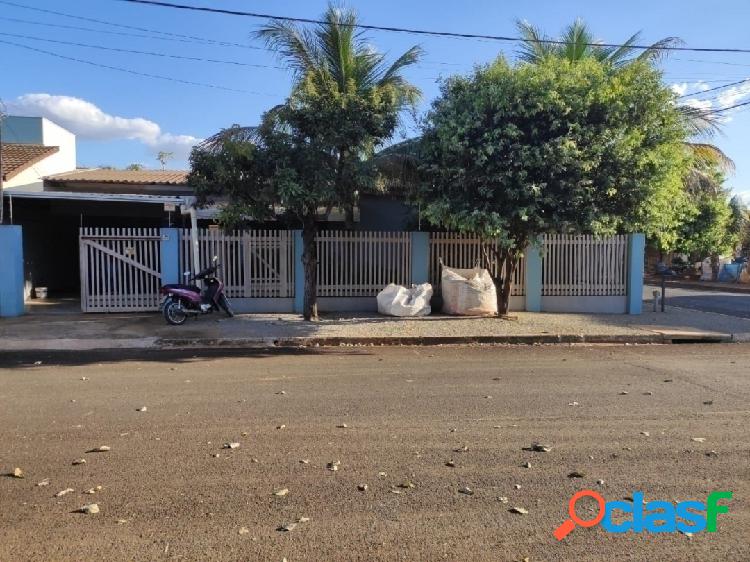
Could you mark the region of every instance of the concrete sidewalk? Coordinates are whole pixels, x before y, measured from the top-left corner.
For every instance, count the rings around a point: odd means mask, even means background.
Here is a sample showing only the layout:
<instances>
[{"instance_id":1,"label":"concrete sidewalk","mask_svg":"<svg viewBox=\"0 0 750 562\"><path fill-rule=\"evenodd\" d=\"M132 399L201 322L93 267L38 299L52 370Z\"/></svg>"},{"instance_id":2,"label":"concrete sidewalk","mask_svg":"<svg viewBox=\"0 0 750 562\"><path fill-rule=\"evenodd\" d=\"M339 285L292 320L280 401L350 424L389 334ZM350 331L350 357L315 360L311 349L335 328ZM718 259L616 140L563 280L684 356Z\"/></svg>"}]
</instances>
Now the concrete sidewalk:
<instances>
[{"instance_id":1,"label":"concrete sidewalk","mask_svg":"<svg viewBox=\"0 0 750 562\"><path fill-rule=\"evenodd\" d=\"M427 345L480 343L513 344L584 343L666 343L674 341L750 341L750 320L672 307L665 314L650 312L650 303L644 303L644 314L637 316L620 315L562 314L517 312L517 320L503 320L495 318L466 318L437 315L421 318L394 318L359 313L324 315L318 323L305 322L298 315L268 314L239 315L231 319L216 315L204 316L178 327L167 325L161 315L156 313L107 314L84 314L71 311L51 313L35 312L19 318L0 320L1 351L121 349L151 349L189 347L246 347L344 345Z\"/></svg>"}]
</instances>

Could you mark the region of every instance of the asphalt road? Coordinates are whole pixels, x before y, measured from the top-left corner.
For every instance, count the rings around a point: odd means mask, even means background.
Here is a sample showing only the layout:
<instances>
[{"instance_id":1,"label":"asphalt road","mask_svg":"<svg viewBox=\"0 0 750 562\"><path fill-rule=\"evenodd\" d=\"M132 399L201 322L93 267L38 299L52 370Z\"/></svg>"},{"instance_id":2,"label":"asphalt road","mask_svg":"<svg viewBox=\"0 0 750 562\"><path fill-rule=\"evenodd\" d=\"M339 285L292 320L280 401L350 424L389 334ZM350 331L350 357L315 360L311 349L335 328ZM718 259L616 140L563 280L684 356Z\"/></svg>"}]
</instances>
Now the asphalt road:
<instances>
[{"instance_id":1,"label":"asphalt road","mask_svg":"<svg viewBox=\"0 0 750 562\"><path fill-rule=\"evenodd\" d=\"M666 290L666 304L669 305L709 312L719 313L742 318L750 318L750 293L744 294L694 289L674 288L668 286ZM652 290L662 288L649 285L645 290L646 298L651 298Z\"/></svg>"},{"instance_id":2,"label":"asphalt road","mask_svg":"<svg viewBox=\"0 0 750 562\"><path fill-rule=\"evenodd\" d=\"M477 561L528 560L750 561L750 431L750 345L727 346L347 348L307 352L195 357L158 352L141 355L66 355L0 356L0 472L21 468L26 478L0 477L0 561L163 560L266 560L275 561L436 560ZM577 490L596 489L608 500L622 499L642 490L648 500L700 500L713 490L733 491L728 514L720 514L717 533L608 534L602 528L578 529L558 544L551 532L567 518L567 501ZM549 453L523 450L534 441L550 446ZM74 511L95 501L101 512L89 515ZM584 499L577 512L587 519L596 513ZM276 529L306 517L287 533ZM227 442L240 442L240 448L222 449ZM85 453L105 444L109 452ZM514 506L528 510L526 515L509 512ZM103 488L91 495L82 492L98 486ZM325 466L339 460L336 472Z\"/></svg>"}]
</instances>

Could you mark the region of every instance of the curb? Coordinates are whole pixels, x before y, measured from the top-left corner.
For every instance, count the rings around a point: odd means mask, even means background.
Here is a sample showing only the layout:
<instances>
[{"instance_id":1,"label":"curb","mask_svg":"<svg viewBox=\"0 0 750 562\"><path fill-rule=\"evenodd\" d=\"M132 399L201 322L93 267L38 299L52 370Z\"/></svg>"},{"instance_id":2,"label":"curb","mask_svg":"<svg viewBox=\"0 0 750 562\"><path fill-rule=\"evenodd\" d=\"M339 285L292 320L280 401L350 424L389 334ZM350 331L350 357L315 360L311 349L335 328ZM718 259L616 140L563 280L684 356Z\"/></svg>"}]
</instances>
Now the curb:
<instances>
[{"instance_id":1,"label":"curb","mask_svg":"<svg viewBox=\"0 0 750 562\"><path fill-rule=\"evenodd\" d=\"M673 332L662 331L651 334L589 335L557 334L489 336L439 336L337 337L237 338L153 338L131 339L92 339L6 340L0 353L59 352L113 351L129 351L250 349L342 347L429 346L464 345L549 345L598 344L625 345L698 343L725 343L743 340L730 334L707 332Z\"/></svg>"}]
</instances>

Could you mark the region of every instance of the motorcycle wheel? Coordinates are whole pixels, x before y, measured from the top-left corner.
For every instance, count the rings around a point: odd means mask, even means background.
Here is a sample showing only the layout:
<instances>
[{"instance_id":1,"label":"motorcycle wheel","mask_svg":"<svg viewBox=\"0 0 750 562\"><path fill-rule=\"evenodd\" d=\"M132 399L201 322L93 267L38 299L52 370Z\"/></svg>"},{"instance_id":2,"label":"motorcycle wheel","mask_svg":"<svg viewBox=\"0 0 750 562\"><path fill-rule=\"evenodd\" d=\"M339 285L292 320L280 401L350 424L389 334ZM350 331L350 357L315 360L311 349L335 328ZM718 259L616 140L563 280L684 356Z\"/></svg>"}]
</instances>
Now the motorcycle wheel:
<instances>
[{"instance_id":1,"label":"motorcycle wheel","mask_svg":"<svg viewBox=\"0 0 750 562\"><path fill-rule=\"evenodd\" d=\"M227 317L233 317L234 314L227 298L224 294L221 294L218 300L219 305L224 311Z\"/></svg>"},{"instance_id":2,"label":"motorcycle wheel","mask_svg":"<svg viewBox=\"0 0 750 562\"><path fill-rule=\"evenodd\" d=\"M164 317L168 324L173 325L183 325L188 316L179 300L170 300L165 304L163 312Z\"/></svg>"}]
</instances>

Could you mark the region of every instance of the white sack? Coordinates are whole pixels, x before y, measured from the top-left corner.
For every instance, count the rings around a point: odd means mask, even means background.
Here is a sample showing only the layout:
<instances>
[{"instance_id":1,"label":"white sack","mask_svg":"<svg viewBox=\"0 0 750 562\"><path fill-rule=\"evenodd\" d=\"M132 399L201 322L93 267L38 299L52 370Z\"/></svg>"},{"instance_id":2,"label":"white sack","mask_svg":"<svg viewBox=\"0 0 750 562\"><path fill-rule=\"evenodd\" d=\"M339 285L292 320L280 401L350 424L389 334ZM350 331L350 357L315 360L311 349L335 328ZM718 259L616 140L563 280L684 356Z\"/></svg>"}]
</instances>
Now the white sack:
<instances>
[{"instance_id":1,"label":"white sack","mask_svg":"<svg viewBox=\"0 0 750 562\"><path fill-rule=\"evenodd\" d=\"M391 283L382 290L377 296L378 312L385 315L404 317L429 315L431 312L430 302L433 292L432 286L428 283L418 285L408 288Z\"/></svg>"},{"instance_id":2,"label":"white sack","mask_svg":"<svg viewBox=\"0 0 750 562\"><path fill-rule=\"evenodd\" d=\"M469 269L456 269L443 266L441 276L441 289L443 301L443 313L455 315L494 315L498 313L496 289L488 270L479 268Z\"/></svg>"}]
</instances>

